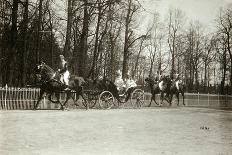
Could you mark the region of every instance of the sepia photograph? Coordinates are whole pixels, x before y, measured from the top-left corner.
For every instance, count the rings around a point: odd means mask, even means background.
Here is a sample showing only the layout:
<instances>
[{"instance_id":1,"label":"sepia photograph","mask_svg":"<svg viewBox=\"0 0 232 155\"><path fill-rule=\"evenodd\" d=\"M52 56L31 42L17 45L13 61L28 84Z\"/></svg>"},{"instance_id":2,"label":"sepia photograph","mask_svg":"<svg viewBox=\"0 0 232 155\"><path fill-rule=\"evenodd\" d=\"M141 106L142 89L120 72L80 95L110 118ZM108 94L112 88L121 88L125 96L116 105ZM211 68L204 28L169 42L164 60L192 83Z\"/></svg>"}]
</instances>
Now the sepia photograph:
<instances>
[{"instance_id":1,"label":"sepia photograph","mask_svg":"<svg viewBox=\"0 0 232 155\"><path fill-rule=\"evenodd\" d=\"M0 0L0 155L207 155L232 155L232 0L227 0Z\"/></svg>"}]
</instances>

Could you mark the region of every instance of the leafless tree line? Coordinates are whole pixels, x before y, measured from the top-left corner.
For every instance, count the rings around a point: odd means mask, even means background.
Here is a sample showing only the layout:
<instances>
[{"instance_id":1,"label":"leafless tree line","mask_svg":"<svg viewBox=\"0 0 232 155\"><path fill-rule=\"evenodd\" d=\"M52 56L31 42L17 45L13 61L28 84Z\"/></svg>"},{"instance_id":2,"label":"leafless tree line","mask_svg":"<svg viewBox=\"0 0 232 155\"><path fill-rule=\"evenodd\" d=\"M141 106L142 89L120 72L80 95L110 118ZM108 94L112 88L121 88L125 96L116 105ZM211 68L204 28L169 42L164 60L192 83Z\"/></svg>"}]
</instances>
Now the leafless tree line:
<instances>
[{"instance_id":1,"label":"leafless tree line","mask_svg":"<svg viewBox=\"0 0 232 155\"><path fill-rule=\"evenodd\" d=\"M100 76L104 76L114 81L116 70L121 69L124 79L128 72L138 81L142 84L145 76L157 76L157 74L168 74L172 77L176 74L180 74L187 86L189 91L202 89L206 91L213 86L220 88L220 93L225 93L225 86L231 89L232 77L232 54L231 49L232 43L232 7L222 8L215 19L215 31L210 33L197 21L186 22L187 16L179 9L170 9L168 15L164 21L161 20L159 14L154 14L153 18L146 28L146 32L142 35L137 33L138 24L138 17L143 11L141 4L138 0L65 0L60 1L48 0L2 0L0 4L0 69L1 67L0 77L1 85L24 86L33 79L33 66L42 60L55 69L57 69L58 55L63 53L69 62L70 70L73 74L94 79Z\"/></svg>"}]
</instances>

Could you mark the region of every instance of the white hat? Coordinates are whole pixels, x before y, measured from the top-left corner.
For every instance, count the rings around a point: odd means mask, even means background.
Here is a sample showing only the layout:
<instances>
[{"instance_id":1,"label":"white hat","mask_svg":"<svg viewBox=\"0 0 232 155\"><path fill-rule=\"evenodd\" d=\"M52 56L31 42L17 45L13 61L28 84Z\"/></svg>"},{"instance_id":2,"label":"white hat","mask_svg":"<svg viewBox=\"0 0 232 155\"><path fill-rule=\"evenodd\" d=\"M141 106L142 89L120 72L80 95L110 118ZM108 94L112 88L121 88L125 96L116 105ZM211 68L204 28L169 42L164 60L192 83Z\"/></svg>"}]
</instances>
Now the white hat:
<instances>
[{"instance_id":1,"label":"white hat","mask_svg":"<svg viewBox=\"0 0 232 155\"><path fill-rule=\"evenodd\" d=\"M126 75L129 76L130 76L129 70Z\"/></svg>"},{"instance_id":2,"label":"white hat","mask_svg":"<svg viewBox=\"0 0 232 155\"><path fill-rule=\"evenodd\" d=\"M119 76L122 74L120 70L119 70L115 73Z\"/></svg>"},{"instance_id":3,"label":"white hat","mask_svg":"<svg viewBox=\"0 0 232 155\"><path fill-rule=\"evenodd\" d=\"M60 58L64 58L64 55L59 55Z\"/></svg>"}]
</instances>

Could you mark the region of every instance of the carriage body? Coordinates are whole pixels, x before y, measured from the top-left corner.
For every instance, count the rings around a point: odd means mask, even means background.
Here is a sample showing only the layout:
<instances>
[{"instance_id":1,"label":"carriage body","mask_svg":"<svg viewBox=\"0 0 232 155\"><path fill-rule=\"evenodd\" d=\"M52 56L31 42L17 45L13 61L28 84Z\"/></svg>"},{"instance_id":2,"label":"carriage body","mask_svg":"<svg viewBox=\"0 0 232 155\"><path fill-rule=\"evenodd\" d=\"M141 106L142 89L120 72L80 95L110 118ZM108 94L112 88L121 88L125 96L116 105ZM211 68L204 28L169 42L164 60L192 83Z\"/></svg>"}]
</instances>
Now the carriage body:
<instances>
[{"instance_id":1,"label":"carriage body","mask_svg":"<svg viewBox=\"0 0 232 155\"><path fill-rule=\"evenodd\" d=\"M127 104L128 107L140 107L144 106L144 92L141 88L141 86L133 87L129 88L123 92L119 92L118 90L112 81L103 79L104 80L90 81L86 82L88 83L83 89L83 97L89 108L94 108L94 107L102 109L109 109L115 107L113 108L124 107L126 102Z\"/></svg>"},{"instance_id":2,"label":"carriage body","mask_svg":"<svg viewBox=\"0 0 232 155\"><path fill-rule=\"evenodd\" d=\"M99 96L98 99L99 107L102 109L118 108L120 107L124 108L126 107L131 108L135 108L144 106L144 91L138 86L134 87L127 88L124 92L119 92L117 89L114 91L107 89L102 91Z\"/></svg>"}]
</instances>

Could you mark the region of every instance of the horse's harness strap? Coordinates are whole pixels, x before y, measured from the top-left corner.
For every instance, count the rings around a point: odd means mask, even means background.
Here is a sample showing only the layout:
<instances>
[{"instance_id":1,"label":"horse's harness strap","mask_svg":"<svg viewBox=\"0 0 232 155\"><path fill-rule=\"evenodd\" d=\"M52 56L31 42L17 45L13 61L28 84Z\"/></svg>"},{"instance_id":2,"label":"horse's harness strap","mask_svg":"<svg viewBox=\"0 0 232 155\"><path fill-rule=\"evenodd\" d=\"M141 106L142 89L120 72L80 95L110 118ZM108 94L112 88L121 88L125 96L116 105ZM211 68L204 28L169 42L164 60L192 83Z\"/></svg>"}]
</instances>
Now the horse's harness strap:
<instances>
[{"instance_id":1,"label":"horse's harness strap","mask_svg":"<svg viewBox=\"0 0 232 155\"><path fill-rule=\"evenodd\" d=\"M48 79L50 80L43 81L43 83L47 83L53 80L54 81L58 83L62 84L60 81L53 78Z\"/></svg>"}]
</instances>

